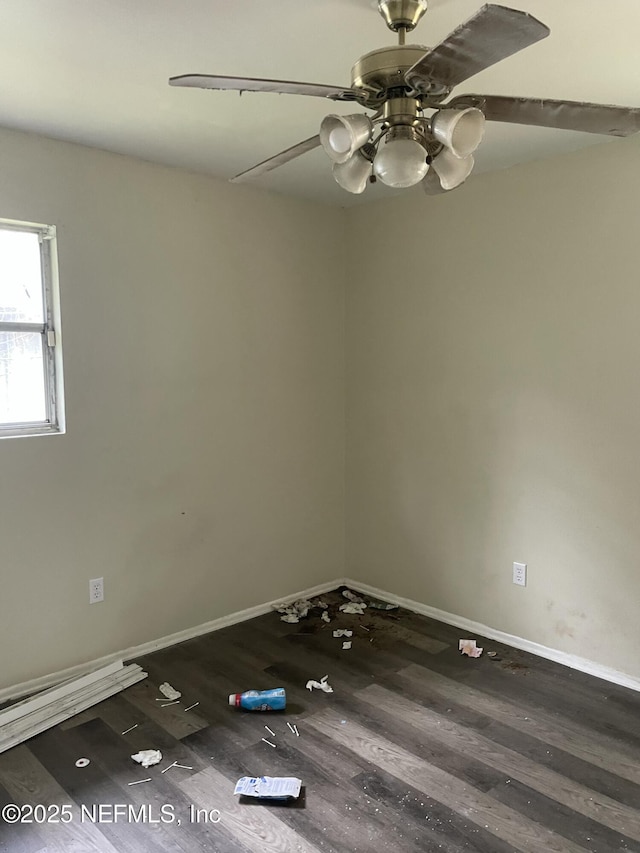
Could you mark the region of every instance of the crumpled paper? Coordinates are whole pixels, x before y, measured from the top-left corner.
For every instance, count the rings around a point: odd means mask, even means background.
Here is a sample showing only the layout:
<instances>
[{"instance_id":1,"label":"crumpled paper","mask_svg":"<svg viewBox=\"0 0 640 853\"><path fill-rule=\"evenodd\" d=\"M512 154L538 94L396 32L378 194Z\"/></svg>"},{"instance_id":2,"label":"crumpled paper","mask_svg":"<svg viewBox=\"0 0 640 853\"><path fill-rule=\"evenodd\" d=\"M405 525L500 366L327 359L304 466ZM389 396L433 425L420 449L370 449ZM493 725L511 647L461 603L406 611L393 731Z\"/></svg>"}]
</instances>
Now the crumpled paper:
<instances>
[{"instance_id":1,"label":"crumpled paper","mask_svg":"<svg viewBox=\"0 0 640 853\"><path fill-rule=\"evenodd\" d=\"M342 591L343 597L353 602L362 602L363 600L362 598L348 589Z\"/></svg>"},{"instance_id":2,"label":"crumpled paper","mask_svg":"<svg viewBox=\"0 0 640 853\"><path fill-rule=\"evenodd\" d=\"M329 623L331 622L328 611L324 610L321 615L321 618L324 622Z\"/></svg>"},{"instance_id":3,"label":"crumpled paper","mask_svg":"<svg viewBox=\"0 0 640 853\"><path fill-rule=\"evenodd\" d=\"M168 682L165 682L159 686L159 690L167 699L171 700L175 700L180 698L182 694L178 691L173 688Z\"/></svg>"},{"instance_id":4,"label":"crumpled paper","mask_svg":"<svg viewBox=\"0 0 640 853\"><path fill-rule=\"evenodd\" d=\"M347 589L342 591L342 595L351 602L356 603L365 603L370 608L387 611L398 609L398 605L389 603L388 602L373 598L364 598L354 593L350 590Z\"/></svg>"},{"instance_id":5,"label":"crumpled paper","mask_svg":"<svg viewBox=\"0 0 640 853\"><path fill-rule=\"evenodd\" d=\"M340 611L347 613L352 614L362 615L367 606L365 602L351 602L344 604L340 605Z\"/></svg>"},{"instance_id":6,"label":"crumpled paper","mask_svg":"<svg viewBox=\"0 0 640 853\"><path fill-rule=\"evenodd\" d=\"M342 644L342 648L343 650L347 650L351 649L352 645L352 641L344 641Z\"/></svg>"},{"instance_id":7,"label":"crumpled paper","mask_svg":"<svg viewBox=\"0 0 640 853\"><path fill-rule=\"evenodd\" d=\"M162 761L162 754L160 750L148 749L150 750L143 750L135 754L131 755L131 758L142 765L142 767L146 768L156 764Z\"/></svg>"},{"instance_id":8,"label":"crumpled paper","mask_svg":"<svg viewBox=\"0 0 640 853\"><path fill-rule=\"evenodd\" d=\"M323 611L322 618L328 621L325 617L325 613L329 606L323 599L319 598L313 600L301 599L295 601L288 604L280 605L274 605L274 609L279 613L284 614L279 618L284 622L294 624L307 616L312 609L319 609Z\"/></svg>"},{"instance_id":9,"label":"crumpled paper","mask_svg":"<svg viewBox=\"0 0 640 853\"><path fill-rule=\"evenodd\" d=\"M353 631L349 629L335 629L333 632L333 638L348 637L352 637Z\"/></svg>"},{"instance_id":10,"label":"crumpled paper","mask_svg":"<svg viewBox=\"0 0 640 853\"><path fill-rule=\"evenodd\" d=\"M328 683L328 675L325 675L319 682L314 680L309 680L306 684L306 689L312 691L315 687L315 689L319 689L327 693L332 693L333 689Z\"/></svg>"},{"instance_id":11,"label":"crumpled paper","mask_svg":"<svg viewBox=\"0 0 640 853\"><path fill-rule=\"evenodd\" d=\"M300 619L307 616L312 605L310 601L305 599L300 599L289 604L278 607L277 611L282 614L281 621L294 624L300 621Z\"/></svg>"},{"instance_id":12,"label":"crumpled paper","mask_svg":"<svg viewBox=\"0 0 640 853\"><path fill-rule=\"evenodd\" d=\"M475 639L459 639L459 651L463 654L465 654L472 658L477 658L481 656L483 652L483 648L477 647Z\"/></svg>"}]
</instances>

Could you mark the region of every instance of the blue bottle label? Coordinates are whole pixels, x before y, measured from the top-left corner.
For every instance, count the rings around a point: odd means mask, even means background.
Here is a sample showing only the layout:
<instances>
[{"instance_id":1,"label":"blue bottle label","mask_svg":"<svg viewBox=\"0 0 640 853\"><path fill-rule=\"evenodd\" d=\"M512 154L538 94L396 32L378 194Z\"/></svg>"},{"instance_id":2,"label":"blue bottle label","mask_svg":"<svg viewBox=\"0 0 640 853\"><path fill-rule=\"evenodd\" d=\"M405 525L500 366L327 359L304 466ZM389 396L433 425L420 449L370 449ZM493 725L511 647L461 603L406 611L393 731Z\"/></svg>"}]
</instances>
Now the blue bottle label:
<instances>
[{"instance_id":1,"label":"blue bottle label","mask_svg":"<svg viewBox=\"0 0 640 853\"><path fill-rule=\"evenodd\" d=\"M247 710L265 711L274 710L283 710L286 706L286 693L284 688L276 688L271 690L259 691L252 690L242 693L239 698L240 700L239 705L242 709Z\"/></svg>"}]
</instances>

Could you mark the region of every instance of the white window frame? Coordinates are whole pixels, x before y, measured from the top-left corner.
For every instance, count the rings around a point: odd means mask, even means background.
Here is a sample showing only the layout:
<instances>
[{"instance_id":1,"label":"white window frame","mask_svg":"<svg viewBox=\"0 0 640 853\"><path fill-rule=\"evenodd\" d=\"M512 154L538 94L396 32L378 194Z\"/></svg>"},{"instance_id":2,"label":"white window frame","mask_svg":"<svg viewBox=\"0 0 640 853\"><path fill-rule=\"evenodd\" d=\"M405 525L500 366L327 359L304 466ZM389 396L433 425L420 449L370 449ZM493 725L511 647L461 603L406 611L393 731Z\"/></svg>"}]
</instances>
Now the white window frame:
<instances>
[{"instance_id":1,"label":"white window frame","mask_svg":"<svg viewBox=\"0 0 640 853\"><path fill-rule=\"evenodd\" d=\"M17 231L37 234L40 250L41 280L44 311L44 323L32 323L0 321L0 332L36 332L41 335L44 364L44 386L46 410L45 420L32 422L0 424L0 439L4 438L64 433L65 429L59 291L57 268L57 251L56 228L52 225L24 222L0 218L0 229Z\"/></svg>"}]
</instances>

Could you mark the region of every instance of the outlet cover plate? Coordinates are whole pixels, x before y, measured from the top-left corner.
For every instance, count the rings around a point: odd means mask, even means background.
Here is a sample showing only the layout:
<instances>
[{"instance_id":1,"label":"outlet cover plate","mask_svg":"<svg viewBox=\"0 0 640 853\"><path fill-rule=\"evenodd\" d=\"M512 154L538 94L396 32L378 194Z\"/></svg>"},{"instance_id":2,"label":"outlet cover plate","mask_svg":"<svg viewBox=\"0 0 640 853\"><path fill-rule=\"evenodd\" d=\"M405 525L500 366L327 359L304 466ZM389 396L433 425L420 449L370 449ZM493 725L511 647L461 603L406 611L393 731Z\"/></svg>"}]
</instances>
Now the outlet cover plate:
<instances>
[{"instance_id":1,"label":"outlet cover plate","mask_svg":"<svg viewBox=\"0 0 640 853\"><path fill-rule=\"evenodd\" d=\"M513 562L513 583L521 586L526 587L527 573L527 564L522 563L518 562Z\"/></svg>"},{"instance_id":2,"label":"outlet cover plate","mask_svg":"<svg viewBox=\"0 0 640 853\"><path fill-rule=\"evenodd\" d=\"M97 578L89 580L89 603L93 604L101 602L104 600L104 578Z\"/></svg>"}]
</instances>

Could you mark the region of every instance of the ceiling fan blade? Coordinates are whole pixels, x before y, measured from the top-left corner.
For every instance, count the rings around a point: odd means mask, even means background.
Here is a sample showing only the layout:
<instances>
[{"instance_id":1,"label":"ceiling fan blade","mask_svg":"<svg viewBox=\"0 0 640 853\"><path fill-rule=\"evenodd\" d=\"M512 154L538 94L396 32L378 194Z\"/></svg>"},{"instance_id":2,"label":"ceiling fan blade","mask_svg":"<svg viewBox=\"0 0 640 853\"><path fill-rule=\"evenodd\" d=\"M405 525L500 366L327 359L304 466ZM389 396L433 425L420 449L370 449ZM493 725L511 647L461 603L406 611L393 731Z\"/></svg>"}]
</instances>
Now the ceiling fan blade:
<instances>
[{"instance_id":1,"label":"ceiling fan blade","mask_svg":"<svg viewBox=\"0 0 640 853\"><path fill-rule=\"evenodd\" d=\"M295 145L235 176L230 180L233 182L240 182L250 178L258 177L286 163L319 146L320 146L320 136L317 135Z\"/></svg>"},{"instance_id":2,"label":"ceiling fan blade","mask_svg":"<svg viewBox=\"0 0 640 853\"><path fill-rule=\"evenodd\" d=\"M475 106L482 110L489 121L505 122L554 128L617 136L626 136L640 132L640 108L636 108L571 101L486 95L462 95L453 99L447 106Z\"/></svg>"},{"instance_id":3,"label":"ceiling fan blade","mask_svg":"<svg viewBox=\"0 0 640 853\"><path fill-rule=\"evenodd\" d=\"M354 101L358 95L353 89L312 83L254 78L246 78L212 75L182 75L169 78L169 85L179 87L202 88L206 89L260 92L268 92L282 94L288 94L309 95L339 101Z\"/></svg>"},{"instance_id":4,"label":"ceiling fan blade","mask_svg":"<svg viewBox=\"0 0 640 853\"><path fill-rule=\"evenodd\" d=\"M473 16L461 25L439 44L428 52L406 72L405 77L409 85L421 91L448 90L481 71L546 37L550 32L549 28L528 13L493 4L486 4Z\"/></svg>"}]
</instances>

